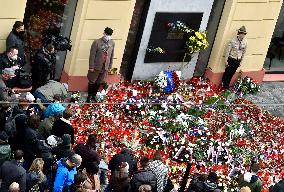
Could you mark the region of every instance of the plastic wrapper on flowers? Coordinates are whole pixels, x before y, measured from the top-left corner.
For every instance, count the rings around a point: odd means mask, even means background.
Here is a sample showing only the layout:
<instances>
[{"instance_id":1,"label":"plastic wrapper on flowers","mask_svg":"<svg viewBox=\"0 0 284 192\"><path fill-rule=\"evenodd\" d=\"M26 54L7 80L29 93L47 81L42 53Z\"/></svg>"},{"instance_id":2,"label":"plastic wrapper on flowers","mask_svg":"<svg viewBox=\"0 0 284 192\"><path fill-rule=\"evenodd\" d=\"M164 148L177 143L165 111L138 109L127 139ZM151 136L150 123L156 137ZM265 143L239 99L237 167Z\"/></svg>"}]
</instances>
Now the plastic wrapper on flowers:
<instances>
[{"instance_id":1,"label":"plastic wrapper on flowers","mask_svg":"<svg viewBox=\"0 0 284 192\"><path fill-rule=\"evenodd\" d=\"M255 93L259 92L260 88L260 86L252 79L246 76L245 78L239 77L234 86L234 88L235 92L239 93L241 95L251 94L255 94Z\"/></svg>"},{"instance_id":2,"label":"plastic wrapper on flowers","mask_svg":"<svg viewBox=\"0 0 284 192\"><path fill-rule=\"evenodd\" d=\"M176 72L177 71L161 71L159 75L156 77L154 82L156 86L159 90L164 92L165 93L172 93L172 92L177 90L180 84L180 79Z\"/></svg>"},{"instance_id":3,"label":"plastic wrapper on flowers","mask_svg":"<svg viewBox=\"0 0 284 192\"><path fill-rule=\"evenodd\" d=\"M284 140L283 134L284 128L284 121L270 114L251 102L239 97L231 92L222 92L219 88L200 78L194 78L189 81L180 81L179 86L174 93L165 93L157 87L155 83L150 81L122 82L111 87L106 91L104 100L98 105L83 105L77 104L70 106L76 113L72 120L75 130L76 142L84 142L89 134L97 132L100 142L99 151L110 159L116 153L125 147L130 148L138 158L145 156L152 157L155 150L159 150L170 168L170 176L176 183L180 185L187 161L193 162L192 172L197 171L205 173L216 170L221 178L219 183L225 191L235 190L235 175L231 173L236 169L243 172L255 157L262 168L259 175L263 182L263 191L267 191L269 187L279 180L284 176L283 166L284 152L283 144Z\"/></svg>"}]
</instances>

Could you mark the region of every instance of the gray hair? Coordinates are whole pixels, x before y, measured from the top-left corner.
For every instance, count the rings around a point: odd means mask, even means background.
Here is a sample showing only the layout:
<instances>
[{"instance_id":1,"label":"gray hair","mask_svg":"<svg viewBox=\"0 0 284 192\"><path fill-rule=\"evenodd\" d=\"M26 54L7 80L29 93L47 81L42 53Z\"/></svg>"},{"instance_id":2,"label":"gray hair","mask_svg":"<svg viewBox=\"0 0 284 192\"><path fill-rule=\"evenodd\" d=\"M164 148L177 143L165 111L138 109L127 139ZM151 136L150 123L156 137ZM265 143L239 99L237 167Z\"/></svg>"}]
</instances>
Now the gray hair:
<instances>
[{"instance_id":1,"label":"gray hair","mask_svg":"<svg viewBox=\"0 0 284 192\"><path fill-rule=\"evenodd\" d=\"M72 155L70 158L69 156L69 161L74 164L75 164L76 167L79 167L81 164L82 163L82 159L80 155L76 154Z\"/></svg>"}]
</instances>

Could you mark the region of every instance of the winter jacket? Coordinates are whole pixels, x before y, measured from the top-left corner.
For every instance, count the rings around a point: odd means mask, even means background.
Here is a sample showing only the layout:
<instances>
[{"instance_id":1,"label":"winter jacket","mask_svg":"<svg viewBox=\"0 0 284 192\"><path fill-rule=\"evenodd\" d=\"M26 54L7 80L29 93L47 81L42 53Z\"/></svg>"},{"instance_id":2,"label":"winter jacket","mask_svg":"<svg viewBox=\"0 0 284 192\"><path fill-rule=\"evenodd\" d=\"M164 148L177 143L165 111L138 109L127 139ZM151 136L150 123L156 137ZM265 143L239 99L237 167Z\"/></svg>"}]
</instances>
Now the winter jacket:
<instances>
[{"instance_id":1,"label":"winter jacket","mask_svg":"<svg viewBox=\"0 0 284 192\"><path fill-rule=\"evenodd\" d=\"M244 174L240 175L239 180L239 187L241 188L245 186L248 186L251 190L251 192L261 192L262 186L262 182L258 176L251 174L253 173L247 172Z\"/></svg>"},{"instance_id":2,"label":"winter jacket","mask_svg":"<svg viewBox=\"0 0 284 192\"><path fill-rule=\"evenodd\" d=\"M55 118L52 116L48 117L50 118L45 118L40 124L38 130L40 134L41 134L44 139L46 139L51 135L52 127L55 121Z\"/></svg>"},{"instance_id":3,"label":"winter jacket","mask_svg":"<svg viewBox=\"0 0 284 192\"><path fill-rule=\"evenodd\" d=\"M32 67L32 75L33 87L34 85L36 89L40 87L45 85L48 81L49 80L48 78L55 65L56 61L56 58L54 54L52 55L47 54L42 47L41 49L37 50L33 58Z\"/></svg>"},{"instance_id":4,"label":"winter jacket","mask_svg":"<svg viewBox=\"0 0 284 192\"><path fill-rule=\"evenodd\" d=\"M7 192L10 185L14 182L15 182L19 183L21 192L25 192L26 188L26 170L15 160L10 160L12 161L7 161L3 163L0 169L0 179L2 179L1 189L0 191L5 192Z\"/></svg>"},{"instance_id":5,"label":"winter jacket","mask_svg":"<svg viewBox=\"0 0 284 192\"><path fill-rule=\"evenodd\" d=\"M204 182L199 180L199 174L194 174L189 186L187 190L187 192L204 192L205 190L205 184Z\"/></svg>"},{"instance_id":6,"label":"winter jacket","mask_svg":"<svg viewBox=\"0 0 284 192\"><path fill-rule=\"evenodd\" d=\"M155 175L157 179L157 192L163 192L164 189L167 183L168 177L168 167L165 165L164 165L162 161L158 160L154 160L149 163L149 168Z\"/></svg>"},{"instance_id":7,"label":"winter jacket","mask_svg":"<svg viewBox=\"0 0 284 192\"><path fill-rule=\"evenodd\" d=\"M0 54L0 74L2 74L2 71L6 68L12 68L10 67L14 66L21 64L16 60L10 60L8 57L6 52L2 54Z\"/></svg>"},{"instance_id":8,"label":"winter jacket","mask_svg":"<svg viewBox=\"0 0 284 192\"><path fill-rule=\"evenodd\" d=\"M129 187L130 183L129 173L124 171L125 170L117 170L111 173L110 181L110 185L113 192L128 192Z\"/></svg>"},{"instance_id":9,"label":"winter jacket","mask_svg":"<svg viewBox=\"0 0 284 192\"><path fill-rule=\"evenodd\" d=\"M19 37L21 36L17 35L17 32L13 30L13 31L10 32L6 40L6 47L7 49L11 47L16 46L18 49L18 55L21 59L23 63L25 60L25 47L23 37Z\"/></svg>"},{"instance_id":10,"label":"winter jacket","mask_svg":"<svg viewBox=\"0 0 284 192\"><path fill-rule=\"evenodd\" d=\"M272 187L271 188L269 191L270 192L283 192L284 190L284 179L283 179L280 181Z\"/></svg>"},{"instance_id":11,"label":"winter jacket","mask_svg":"<svg viewBox=\"0 0 284 192\"><path fill-rule=\"evenodd\" d=\"M136 172L138 171L137 165L137 161L135 157L127 150L123 151L119 154L114 155L112 159L110 160L109 165L109 170L113 171L118 170L119 167L122 162L127 162L129 165L129 175L131 176Z\"/></svg>"},{"instance_id":12,"label":"winter jacket","mask_svg":"<svg viewBox=\"0 0 284 192\"><path fill-rule=\"evenodd\" d=\"M76 167L71 168L66 164L67 159L64 158L58 161L58 165L56 173L56 176L54 184L54 192L62 192L64 187L68 188L70 185L74 183L74 177L77 172Z\"/></svg>"},{"instance_id":13,"label":"winter jacket","mask_svg":"<svg viewBox=\"0 0 284 192\"><path fill-rule=\"evenodd\" d=\"M7 143L9 142L5 142L1 140L0 141L0 167L4 162L9 160L11 155L11 149L9 144Z\"/></svg>"},{"instance_id":14,"label":"winter jacket","mask_svg":"<svg viewBox=\"0 0 284 192\"><path fill-rule=\"evenodd\" d=\"M74 151L82 157L82 162L81 167L85 167L87 162L93 162L95 161L98 165L100 162L100 157L98 153L92 148L86 144L82 143L80 143L74 147Z\"/></svg>"},{"instance_id":15,"label":"winter jacket","mask_svg":"<svg viewBox=\"0 0 284 192\"><path fill-rule=\"evenodd\" d=\"M75 152L70 148L72 147L68 146L59 145L59 146L52 148L52 154L56 156L57 159L66 158L67 158L75 154Z\"/></svg>"},{"instance_id":16,"label":"winter jacket","mask_svg":"<svg viewBox=\"0 0 284 192\"><path fill-rule=\"evenodd\" d=\"M1 77L0 78L0 101L6 101L13 102L17 101L17 97L16 99L15 95L10 95L10 93L11 89L7 87L5 83Z\"/></svg>"},{"instance_id":17,"label":"winter jacket","mask_svg":"<svg viewBox=\"0 0 284 192\"><path fill-rule=\"evenodd\" d=\"M65 108L62 104L58 103L52 103L50 104L49 104L47 108L44 110L43 115L46 119L47 118L51 116L55 116L53 115L60 113L64 113L62 112L66 109Z\"/></svg>"},{"instance_id":18,"label":"winter jacket","mask_svg":"<svg viewBox=\"0 0 284 192\"><path fill-rule=\"evenodd\" d=\"M114 51L115 43L113 40L109 40L107 43L104 39L105 38L102 38L95 40L92 44L90 52L89 61L89 69L94 69L100 71L106 70L106 71L112 68L113 61L114 55Z\"/></svg>"},{"instance_id":19,"label":"winter jacket","mask_svg":"<svg viewBox=\"0 0 284 192\"><path fill-rule=\"evenodd\" d=\"M25 153L24 154L25 158L24 159L31 162L36 158L39 153L40 155L39 147L41 144L39 133L35 129L28 127L30 128L25 129L24 134L24 149Z\"/></svg>"},{"instance_id":20,"label":"winter jacket","mask_svg":"<svg viewBox=\"0 0 284 192\"><path fill-rule=\"evenodd\" d=\"M52 134L56 136L61 137L65 134L69 134L71 137L71 143L74 144L74 129L69 121L63 118L59 118L61 119L55 121L52 128Z\"/></svg>"},{"instance_id":21,"label":"winter jacket","mask_svg":"<svg viewBox=\"0 0 284 192\"><path fill-rule=\"evenodd\" d=\"M48 100L52 102L53 100L54 102L54 95L62 95L60 96L65 97L67 95L67 91L65 87L64 87L62 83L53 80L49 80L48 83L42 86L35 90L40 93Z\"/></svg>"},{"instance_id":22,"label":"winter jacket","mask_svg":"<svg viewBox=\"0 0 284 192\"><path fill-rule=\"evenodd\" d=\"M89 190L93 192L95 192L99 191L100 187L99 175L98 177L98 175L94 175L91 177L88 176L84 183L83 182L82 186L85 190Z\"/></svg>"},{"instance_id":23,"label":"winter jacket","mask_svg":"<svg viewBox=\"0 0 284 192\"><path fill-rule=\"evenodd\" d=\"M139 187L142 185L150 185L152 190L152 192L156 192L157 190L157 181L156 177L152 171L150 170L141 170L137 172L133 175L133 176L130 182L130 191L133 192L138 192Z\"/></svg>"},{"instance_id":24,"label":"winter jacket","mask_svg":"<svg viewBox=\"0 0 284 192\"><path fill-rule=\"evenodd\" d=\"M46 183L46 179L45 175L42 175L43 177L41 181L41 176L39 172L37 172L31 171L33 172L28 172L27 175L27 179L26 186L27 190L30 190L32 188L36 188L33 186L37 185L38 185L38 186L41 191L46 188L45 183Z\"/></svg>"}]
</instances>

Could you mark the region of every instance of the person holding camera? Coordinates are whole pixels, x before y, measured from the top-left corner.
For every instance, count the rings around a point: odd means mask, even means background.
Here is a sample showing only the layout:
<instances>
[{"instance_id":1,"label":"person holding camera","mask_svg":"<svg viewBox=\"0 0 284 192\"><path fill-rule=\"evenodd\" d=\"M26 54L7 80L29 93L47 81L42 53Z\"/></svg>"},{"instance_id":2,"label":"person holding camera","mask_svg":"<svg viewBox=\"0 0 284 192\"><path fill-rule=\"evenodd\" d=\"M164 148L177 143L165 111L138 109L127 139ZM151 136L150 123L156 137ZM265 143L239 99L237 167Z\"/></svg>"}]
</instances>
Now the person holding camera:
<instances>
[{"instance_id":1,"label":"person holding camera","mask_svg":"<svg viewBox=\"0 0 284 192\"><path fill-rule=\"evenodd\" d=\"M52 72L56 62L55 49L54 45L52 43L44 46L40 49L38 49L33 58L32 65L32 92L33 92L38 88L46 84L50 78Z\"/></svg>"},{"instance_id":2,"label":"person holding camera","mask_svg":"<svg viewBox=\"0 0 284 192\"><path fill-rule=\"evenodd\" d=\"M16 101L19 95L15 94L15 91L12 89L7 87L5 82L15 77L14 70L10 68L5 68L4 70L0 70L0 101L7 101L11 102Z\"/></svg>"},{"instance_id":3,"label":"person holding camera","mask_svg":"<svg viewBox=\"0 0 284 192\"><path fill-rule=\"evenodd\" d=\"M94 41L91 47L89 61L89 68L87 76L89 82L88 85L88 95L87 102L91 102L92 100L96 100L95 98L96 94L99 89L100 85L104 80L109 70L112 68L114 52L115 43L114 42L111 38L113 31L111 28L107 27L108 28L105 28L103 37Z\"/></svg>"},{"instance_id":4,"label":"person holding camera","mask_svg":"<svg viewBox=\"0 0 284 192\"><path fill-rule=\"evenodd\" d=\"M18 58L18 48L16 47L9 47L6 52L0 55L0 72L1 74L3 70L9 68L14 71L15 76L6 80L5 81L7 87L12 88L16 87L18 82L17 82L19 78L19 70L21 66L21 60L19 56Z\"/></svg>"}]
</instances>

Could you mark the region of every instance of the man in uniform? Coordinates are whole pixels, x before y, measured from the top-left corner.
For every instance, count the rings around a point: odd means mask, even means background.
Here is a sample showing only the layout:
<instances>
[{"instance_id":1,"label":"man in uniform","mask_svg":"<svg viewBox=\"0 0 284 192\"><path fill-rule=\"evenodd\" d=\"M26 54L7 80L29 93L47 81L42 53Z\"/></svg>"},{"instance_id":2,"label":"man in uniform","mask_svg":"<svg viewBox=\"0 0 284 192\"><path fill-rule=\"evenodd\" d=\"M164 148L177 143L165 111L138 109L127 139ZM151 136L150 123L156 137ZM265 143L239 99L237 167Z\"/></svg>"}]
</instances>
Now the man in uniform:
<instances>
[{"instance_id":1,"label":"man in uniform","mask_svg":"<svg viewBox=\"0 0 284 192\"><path fill-rule=\"evenodd\" d=\"M242 26L238 31L237 36L231 40L228 46L225 58L225 62L226 68L222 78L222 86L226 89L228 89L232 78L235 73L240 66L240 64L243 60L247 47L247 42L245 38L246 33L247 34L245 26Z\"/></svg>"}]
</instances>

